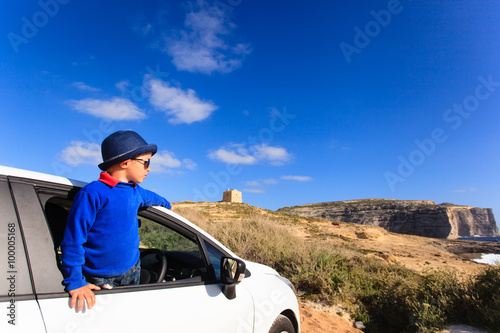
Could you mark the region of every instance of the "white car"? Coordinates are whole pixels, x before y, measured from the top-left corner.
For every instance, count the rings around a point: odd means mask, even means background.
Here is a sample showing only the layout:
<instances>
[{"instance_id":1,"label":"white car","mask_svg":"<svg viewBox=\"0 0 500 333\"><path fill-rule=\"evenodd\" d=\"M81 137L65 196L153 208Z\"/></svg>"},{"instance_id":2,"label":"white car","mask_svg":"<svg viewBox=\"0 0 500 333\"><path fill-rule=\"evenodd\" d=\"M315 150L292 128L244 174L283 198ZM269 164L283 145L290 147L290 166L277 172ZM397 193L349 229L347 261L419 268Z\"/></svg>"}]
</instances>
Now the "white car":
<instances>
[{"instance_id":1,"label":"white car","mask_svg":"<svg viewBox=\"0 0 500 333\"><path fill-rule=\"evenodd\" d=\"M55 176L0 166L0 242L3 253L0 257L0 267L4 274L0 279L0 307L3 311L0 332L214 332L300 332L300 324L298 303L292 285L272 268L241 259L212 237L192 223L175 213L160 207L152 207L139 212L138 219L140 224L142 269L141 284L96 291L96 306L80 311L69 308L69 297L62 284L59 244L62 238L68 212L75 195L86 183Z\"/></svg>"}]
</instances>

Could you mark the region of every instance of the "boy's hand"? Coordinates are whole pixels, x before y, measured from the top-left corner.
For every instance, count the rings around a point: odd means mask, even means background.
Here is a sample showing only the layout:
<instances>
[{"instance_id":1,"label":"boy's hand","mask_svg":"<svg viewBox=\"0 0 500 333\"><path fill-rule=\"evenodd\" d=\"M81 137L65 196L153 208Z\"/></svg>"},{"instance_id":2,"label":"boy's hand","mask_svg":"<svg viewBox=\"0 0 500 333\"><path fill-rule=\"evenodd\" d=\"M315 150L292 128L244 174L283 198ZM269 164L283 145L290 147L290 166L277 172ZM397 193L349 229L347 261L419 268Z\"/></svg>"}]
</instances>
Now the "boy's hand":
<instances>
[{"instance_id":1,"label":"boy's hand","mask_svg":"<svg viewBox=\"0 0 500 333\"><path fill-rule=\"evenodd\" d=\"M78 311L82 311L84 306L84 299L87 303L88 310L94 306L96 301L95 296L92 290L100 290L101 288L93 284L89 284L79 288L69 291L71 298L70 308L74 308L78 303Z\"/></svg>"}]
</instances>

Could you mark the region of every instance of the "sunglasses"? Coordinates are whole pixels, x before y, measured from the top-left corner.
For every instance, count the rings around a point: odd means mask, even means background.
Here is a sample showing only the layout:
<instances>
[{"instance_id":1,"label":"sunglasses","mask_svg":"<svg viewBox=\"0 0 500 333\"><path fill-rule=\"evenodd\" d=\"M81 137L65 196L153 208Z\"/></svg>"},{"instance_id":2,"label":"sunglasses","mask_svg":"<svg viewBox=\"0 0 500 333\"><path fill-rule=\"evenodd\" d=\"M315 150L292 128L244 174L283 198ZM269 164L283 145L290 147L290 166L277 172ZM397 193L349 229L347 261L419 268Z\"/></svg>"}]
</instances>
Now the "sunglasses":
<instances>
[{"instance_id":1,"label":"sunglasses","mask_svg":"<svg viewBox=\"0 0 500 333\"><path fill-rule=\"evenodd\" d=\"M131 160L139 161L140 162L144 162L142 163L146 169L149 168L150 164L150 159L147 160L135 158L131 158Z\"/></svg>"}]
</instances>

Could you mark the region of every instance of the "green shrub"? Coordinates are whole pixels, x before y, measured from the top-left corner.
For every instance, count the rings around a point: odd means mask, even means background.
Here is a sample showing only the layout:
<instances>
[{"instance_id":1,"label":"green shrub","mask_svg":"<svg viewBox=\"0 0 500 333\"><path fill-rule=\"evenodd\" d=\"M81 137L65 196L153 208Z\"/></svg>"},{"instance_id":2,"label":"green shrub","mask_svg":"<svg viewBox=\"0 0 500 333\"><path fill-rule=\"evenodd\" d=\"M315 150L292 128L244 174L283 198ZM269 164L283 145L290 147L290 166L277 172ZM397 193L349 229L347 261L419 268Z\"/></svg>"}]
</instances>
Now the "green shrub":
<instances>
[{"instance_id":1,"label":"green shrub","mask_svg":"<svg viewBox=\"0 0 500 333\"><path fill-rule=\"evenodd\" d=\"M419 276L398 280L392 279L386 279L384 283L378 284L378 288L371 293L360 293L358 297L363 309L369 316L369 321L366 325L368 332L435 332L449 324L466 324L484 328L497 333L500 328L500 268L491 268L481 272L477 275L468 277L461 275L455 271L432 271Z\"/></svg>"},{"instance_id":2,"label":"green shrub","mask_svg":"<svg viewBox=\"0 0 500 333\"><path fill-rule=\"evenodd\" d=\"M195 243L176 232L172 230L159 225L143 217L141 219L141 226L139 230L139 233L142 245L148 248L155 248L167 251L183 250L186 251L197 251L198 247Z\"/></svg>"},{"instance_id":3,"label":"green shrub","mask_svg":"<svg viewBox=\"0 0 500 333\"><path fill-rule=\"evenodd\" d=\"M464 290L459 301L461 308L465 310L460 313L461 318L466 318L469 324L488 329L494 332L500 332L500 267L496 266L485 270L470 279L465 283Z\"/></svg>"}]
</instances>

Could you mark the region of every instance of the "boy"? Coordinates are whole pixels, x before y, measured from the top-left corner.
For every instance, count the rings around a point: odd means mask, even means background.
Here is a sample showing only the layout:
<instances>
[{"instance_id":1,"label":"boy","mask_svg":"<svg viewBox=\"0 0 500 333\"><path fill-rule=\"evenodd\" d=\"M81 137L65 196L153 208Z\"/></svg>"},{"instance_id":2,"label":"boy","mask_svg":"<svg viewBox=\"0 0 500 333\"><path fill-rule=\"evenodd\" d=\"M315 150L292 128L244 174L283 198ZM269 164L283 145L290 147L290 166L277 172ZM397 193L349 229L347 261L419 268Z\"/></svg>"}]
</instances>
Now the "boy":
<instances>
[{"instance_id":1,"label":"boy","mask_svg":"<svg viewBox=\"0 0 500 333\"><path fill-rule=\"evenodd\" d=\"M119 131L110 135L102 142L101 149L103 160L99 167L102 171L99 180L90 183L79 191L75 198L69 215L64 238L61 244L63 273L65 278L63 282L71 297L71 309L78 304L78 311L82 311L85 300L89 309L95 305L95 296L92 290L109 289L118 285L138 284L140 280L139 243L137 212L140 207L158 205L171 209L171 204L162 197L137 185L146 178L149 168L151 156L157 152L156 144L149 144L138 134L132 131Z\"/></svg>"}]
</instances>

